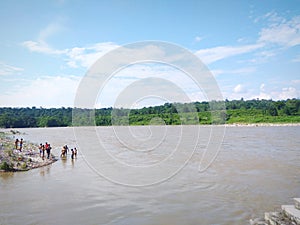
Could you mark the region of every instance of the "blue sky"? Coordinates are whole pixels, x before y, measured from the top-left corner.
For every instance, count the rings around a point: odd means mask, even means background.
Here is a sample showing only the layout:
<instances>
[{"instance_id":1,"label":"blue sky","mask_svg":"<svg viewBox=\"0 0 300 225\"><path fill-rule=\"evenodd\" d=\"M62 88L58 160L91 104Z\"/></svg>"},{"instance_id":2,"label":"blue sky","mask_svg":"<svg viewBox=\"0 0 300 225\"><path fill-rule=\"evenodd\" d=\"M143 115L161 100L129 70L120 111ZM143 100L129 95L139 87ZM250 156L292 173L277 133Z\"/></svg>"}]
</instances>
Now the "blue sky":
<instances>
[{"instance_id":1,"label":"blue sky","mask_svg":"<svg viewBox=\"0 0 300 225\"><path fill-rule=\"evenodd\" d=\"M214 75L224 98L233 99L276 99L300 98L300 0L281 1L277 0L271 1L220 1L216 0L180 1L96 1L64 0L43 1L25 0L0 1L0 107L8 106L15 107L53 107L72 106L78 85L90 66L105 53L125 44L147 40L155 40L173 43L189 50L200 58ZM165 77L173 82L178 82L182 89L187 91L191 101L205 100L202 93L187 80L183 81L182 74L172 68L156 67L152 65L138 65L132 68L122 71L110 80L95 106L100 107L112 106L119 93L131 83L147 76Z\"/></svg>"}]
</instances>

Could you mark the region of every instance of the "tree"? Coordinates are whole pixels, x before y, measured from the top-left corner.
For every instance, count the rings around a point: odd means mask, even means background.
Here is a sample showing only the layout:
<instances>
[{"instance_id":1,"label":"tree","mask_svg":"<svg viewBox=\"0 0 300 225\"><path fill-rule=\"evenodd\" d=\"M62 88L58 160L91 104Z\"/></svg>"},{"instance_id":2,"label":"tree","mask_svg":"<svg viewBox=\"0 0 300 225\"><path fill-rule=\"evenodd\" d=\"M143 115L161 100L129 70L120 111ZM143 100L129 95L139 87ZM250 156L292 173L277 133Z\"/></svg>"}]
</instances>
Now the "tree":
<instances>
[{"instance_id":1,"label":"tree","mask_svg":"<svg viewBox=\"0 0 300 225\"><path fill-rule=\"evenodd\" d=\"M273 105L271 105L268 109L268 113L272 116L278 116L278 112L275 106Z\"/></svg>"}]
</instances>

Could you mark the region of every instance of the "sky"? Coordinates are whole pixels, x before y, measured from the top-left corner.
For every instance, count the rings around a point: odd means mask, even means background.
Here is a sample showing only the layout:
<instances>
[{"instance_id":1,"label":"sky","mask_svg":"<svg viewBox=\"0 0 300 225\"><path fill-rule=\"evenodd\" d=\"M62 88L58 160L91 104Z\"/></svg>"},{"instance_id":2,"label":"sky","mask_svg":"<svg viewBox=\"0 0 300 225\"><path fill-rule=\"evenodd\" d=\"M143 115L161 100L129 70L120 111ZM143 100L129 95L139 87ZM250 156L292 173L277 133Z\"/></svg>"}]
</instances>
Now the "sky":
<instances>
[{"instance_id":1,"label":"sky","mask_svg":"<svg viewBox=\"0 0 300 225\"><path fill-rule=\"evenodd\" d=\"M72 0L1 0L0 5L0 107L73 107L76 94L80 83L93 64L107 53L121 46L137 42L151 40L167 42L182 47L198 57L206 66L216 81L224 99L269 99L278 100L292 98L300 98L300 0L247 1L233 0L202 0L192 1L146 0L136 1L130 0L94 1ZM169 65L142 63L137 63L115 73L99 92L94 105L98 108L114 106L119 96L134 83L144 85L139 81L151 77L162 78L180 87L187 95L191 101L200 101L207 100L202 90L183 72ZM169 100L154 93L152 97L136 99L135 107L165 102Z\"/></svg>"}]
</instances>

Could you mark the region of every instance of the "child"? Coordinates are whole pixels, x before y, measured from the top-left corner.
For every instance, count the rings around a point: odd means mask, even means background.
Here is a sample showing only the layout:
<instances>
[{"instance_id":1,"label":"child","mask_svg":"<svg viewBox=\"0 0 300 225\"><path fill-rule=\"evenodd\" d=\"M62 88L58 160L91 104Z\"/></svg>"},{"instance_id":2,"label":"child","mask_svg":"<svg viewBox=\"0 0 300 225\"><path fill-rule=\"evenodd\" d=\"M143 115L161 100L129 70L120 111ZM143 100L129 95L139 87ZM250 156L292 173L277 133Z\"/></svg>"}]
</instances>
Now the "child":
<instances>
[{"instance_id":1,"label":"child","mask_svg":"<svg viewBox=\"0 0 300 225\"><path fill-rule=\"evenodd\" d=\"M76 159L77 157L77 150L75 146L74 151L74 155Z\"/></svg>"},{"instance_id":2,"label":"child","mask_svg":"<svg viewBox=\"0 0 300 225\"><path fill-rule=\"evenodd\" d=\"M74 157L74 151L75 150L71 149L71 158L73 161Z\"/></svg>"},{"instance_id":3,"label":"child","mask_svg":"<svg viewBox=\"0 0 300 225\"><path fill-rule=\"evenodd\" d=\"M22 152L23 142L23 140L22 137L19 143L19 148L20 152Z\"/></svg>"},{"instance_id":4,"label":"child","mask_svg":"<svg viewBox=\"0 0 300 225\"><path fill-rule=\"evenodd\" d=\"M43 147L42 142L39 147L40 157L42 157Z\"/></svg>"},{"instance_id":5,"label":"child","mask_svg":"<svg viewBox=\"0 0 300 225\"><path fill-rule=\"evenodd\" d=\"M17 138L15 141L15 149L18 150L18 148L19 140Z\"/></svg>"}]
</instances>

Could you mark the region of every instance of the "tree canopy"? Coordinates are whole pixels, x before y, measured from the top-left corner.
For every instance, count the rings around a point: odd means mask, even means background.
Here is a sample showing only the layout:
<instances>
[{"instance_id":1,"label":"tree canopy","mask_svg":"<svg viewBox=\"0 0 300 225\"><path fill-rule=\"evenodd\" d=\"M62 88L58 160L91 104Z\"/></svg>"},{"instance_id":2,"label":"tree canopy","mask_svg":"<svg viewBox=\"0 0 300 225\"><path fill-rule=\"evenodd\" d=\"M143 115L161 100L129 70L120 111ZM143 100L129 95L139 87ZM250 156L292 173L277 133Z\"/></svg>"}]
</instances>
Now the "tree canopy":
<instances>
[{"instance_id":1,"label":"tree canopy","mask_svg":"<svg viewBox=\"0 0 300 225\"><path fill-rule=\"evenodd\" d=\"M164 124L168 125L191 124L211 124L234 123L291 123L300 122L300 99L290 99L277 101L271 100L246 100L243 99L239 100L226 100L223 102L204 102L182 103L168 103L158 106L146 107L139 109L108 108L96 109L51 108L38 108L34 107L30 108L16 108L6 107L0 108L0 127L9 128L40 127L58 127L88 125L106 126L115 125L133 125ZM76 109L76 120L72 115ZM225 104L226 110L220 106ZM95 119L90 122L90 118Z\"/></svg>"}]
</instances>

